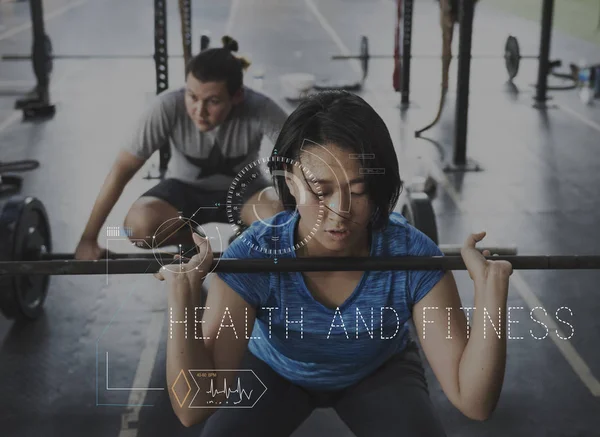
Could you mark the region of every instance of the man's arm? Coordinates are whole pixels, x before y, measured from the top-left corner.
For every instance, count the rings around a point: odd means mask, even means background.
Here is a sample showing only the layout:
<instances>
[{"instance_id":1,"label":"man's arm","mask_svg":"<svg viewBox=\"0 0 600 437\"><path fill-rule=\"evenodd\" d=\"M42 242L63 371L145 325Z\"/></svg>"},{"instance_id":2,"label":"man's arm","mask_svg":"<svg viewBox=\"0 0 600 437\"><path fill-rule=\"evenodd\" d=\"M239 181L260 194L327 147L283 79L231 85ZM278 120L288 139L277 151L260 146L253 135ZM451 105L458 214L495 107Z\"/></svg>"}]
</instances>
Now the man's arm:
<instances>
[{"instance_id":1,"label":"man's arm","mask_svg":"<svg viewBox=\"0 0 600 437\"><path fill-rule=\"evenodd\" d=\"M172 128L176 106L177 93L169 92L164 93L154 100L152 105L143 115L131 139L123 150L119 154L104 182L93 208L76 250L76 259L97 259L102 255L102 250L96 242L101 229L112 209L120 197L126 185L153 153L165 144L169 144L170 133Z\"/></svg>"},{"instance_id":2,"label":"man's arm","mask_svg":"<svg viewBox=\"0 0 600 437\"><path fill-rule=\"evenodd\" d=\"M87 241L92 241L96 242L101 229L112 209L120 197L126 185L142 166L145 161L140 159L126 151L121 151L112 168L105 180L96 200L86 226L83 232L81 239Z\"/></svg>"}]
</instances>

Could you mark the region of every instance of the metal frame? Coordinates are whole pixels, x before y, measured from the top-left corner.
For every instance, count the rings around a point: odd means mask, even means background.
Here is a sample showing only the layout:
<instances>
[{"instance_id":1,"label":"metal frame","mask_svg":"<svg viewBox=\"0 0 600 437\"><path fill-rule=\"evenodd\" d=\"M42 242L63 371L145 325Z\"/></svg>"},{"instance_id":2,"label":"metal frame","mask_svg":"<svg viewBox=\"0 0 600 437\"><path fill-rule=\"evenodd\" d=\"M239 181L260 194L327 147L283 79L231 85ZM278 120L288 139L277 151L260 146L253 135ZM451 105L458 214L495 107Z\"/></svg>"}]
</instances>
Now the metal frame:
<instances>
[{"instance_id":1,"label":"metal frame","mask_svg":"<svg viewBox=\"0 0 600 437\"><path fill-rule=\"evenodd\" d=\"M401 90L401 103L404 105L408 105L410 96L410 77L412 52L411 54L412 46L412 28L413 18L414 0L404 0L403 20L402 37L402 67Z\"/></svg>"},{"instance_id":2,"label":"metal frame","mask_svg":"<svg viewBox=\"0 0 600 437\"><path fill-rule=\"evenodd\" d=\"M166 0L154 0L154 17L155 21L154 30L154 41L155 51L154 55L156 78L156 94L158 95L168 89L169 83L168 66L167 31L167 23ZM161 177L165 174L171 155L169 143L161 147L159 151L159 169Z\"/></svg>"},{"instance_id":3,"label":"metal frame","mask_svg":"<svg viewBox=\"0 0 600 437\"><path fill-rule=\"evenodd\" d=\"M548 100L547 94L548 86L548 77L550 70L550 63L549 59L551 40L554 5L554 0L543 0L541 29L539 62L538 71L538 75L535 100L538 105L545 105L546 100Z\"/></svg>"},{"instance_id":4,"label":"metal frame","mask_svg":"<svg viewBox=\"0 0 600 437\"><path fill-rule=\"evenodd\" d=\"M457 92L453 165L452 171L471 169L467 160L467 144L468 110L472 36L474 12L474 0L460 0L460 38L459 42ZM540 43L539 64L535 98L536 104L543 107L548 99L547 95L548 85L548 76L551 64L549 59L554 8L554 0L543 0ZM404 19L404 27L410 30L403 30L403 52L402 103L407 104L409 100L410 86L410 69L413 4L413 0L405 0ZM477 165L473 169L480 169Z\"/></svg>"},{"instance_id":5,"label":"metal frame","mask_svg":"<svg viewBox=\"0 0 600 437\"><path fill-rule=\"evenodd\" d=\"M38 89L43 89L47 90L49 86L51 65L52 60L49 56L48 49L49 39L45 32L44 13L42 0L30 0L30 11L32 23L33 46L32 53L33 67L37 82Z\"/></svg>"},{"instance_id":6,"label":"metal frame","mask_svg":"<svg viewBox=\"0 0 600 437\"><path fill-rule=\"evenodd\" d=\"M154 53L156 77L156 95L160 94L169 88L168 58L169 59L167 44L167 9L166 11L167 0L154 0L155 23L154 30L155 53ZM191 58L192 48L191 5L191 0L182 0L183 8L182 27L183 49L183 55L185 59ZM170 144L165 144L159 150L159 178L163 178L171 158Z\"/></svg>"},{"instance_id":7,"label":"metal frame","mask_svg":"<svg viewBox=\"0 0 600 437\"><path fill-rule=\"evenodd\" d=\"M192 13L191 6L191 0L182 0L183 4L183 13L182 32L184 52L184 59L191 59L192 55L192 37L191 14Z\"/></svg>"},{"instance_id":8,"label":"metal frame","mask_svg":"<svg viewBox=\"0 0 600 437\"><path fill-rule=\"evenodd\" d=\"M470 75L473 21L474 17L474 0L461 0L460 5L460 28L458 56L458 63L457 94L455 120L455 129L453 162L455 166L460 167L466 166L467 162L466 150L467 144L468 122Z\"/></svg>"}]
</instances>

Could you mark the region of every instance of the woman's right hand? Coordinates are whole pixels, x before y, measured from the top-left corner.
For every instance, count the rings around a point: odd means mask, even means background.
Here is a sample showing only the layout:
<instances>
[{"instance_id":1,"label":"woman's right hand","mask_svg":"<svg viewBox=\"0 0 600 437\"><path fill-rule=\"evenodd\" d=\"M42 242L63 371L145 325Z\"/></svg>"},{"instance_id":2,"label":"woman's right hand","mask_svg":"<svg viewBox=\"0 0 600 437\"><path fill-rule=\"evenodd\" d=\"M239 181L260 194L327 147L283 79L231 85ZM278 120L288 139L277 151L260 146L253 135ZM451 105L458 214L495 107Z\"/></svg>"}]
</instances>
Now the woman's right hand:
<instances>
[{"instance_id":1,"label":"woman's right hand","mask_svg":"<svg viewBox=\"0 0 600 437\"><path fill-rule=\"evenodd\" d=\"M96 239L90 239L82 238L78 244L75 253L75 260L98 260L106 255L106 250L99 245Z\"/></svg>"}]
</instances>

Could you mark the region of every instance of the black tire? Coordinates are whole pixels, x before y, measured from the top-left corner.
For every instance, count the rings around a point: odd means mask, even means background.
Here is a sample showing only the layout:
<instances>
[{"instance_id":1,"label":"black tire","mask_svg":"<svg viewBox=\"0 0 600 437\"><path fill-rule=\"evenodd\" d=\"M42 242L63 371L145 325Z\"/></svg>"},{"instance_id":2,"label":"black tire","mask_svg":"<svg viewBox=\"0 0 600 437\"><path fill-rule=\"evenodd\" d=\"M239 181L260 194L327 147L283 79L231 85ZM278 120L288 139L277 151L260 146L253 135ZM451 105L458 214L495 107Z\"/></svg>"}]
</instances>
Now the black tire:
<instances>
[{"instance_id":1,"label":"black tire","mask_svg":"<svg viewBox=\"0 0 600 437\"><path fill-rule=\"evenodd\" d=\"M47 214L42 202L32 197L13 196L0 205L0 239L3 243L0 252L0 258L6 261L35 260L43 253L51 253L51 233ZM0 310L7 318L35 320L41 316L46 298L50 277L41 275L0 276Z\"/></svg>"},{"instance_id":2,"label":"black tire","mask_svg":"<svg viewBox=\"0 0 600 437\"><path fill-rule=\"evenodd\" d=\"M425 193L417 192L419 193L409 193L407 203L404 204L402 208L402 215L406 218L409 223L429 237L436 245L439 243L437 224L430 197Z\"/></svg>"}]
</instances>

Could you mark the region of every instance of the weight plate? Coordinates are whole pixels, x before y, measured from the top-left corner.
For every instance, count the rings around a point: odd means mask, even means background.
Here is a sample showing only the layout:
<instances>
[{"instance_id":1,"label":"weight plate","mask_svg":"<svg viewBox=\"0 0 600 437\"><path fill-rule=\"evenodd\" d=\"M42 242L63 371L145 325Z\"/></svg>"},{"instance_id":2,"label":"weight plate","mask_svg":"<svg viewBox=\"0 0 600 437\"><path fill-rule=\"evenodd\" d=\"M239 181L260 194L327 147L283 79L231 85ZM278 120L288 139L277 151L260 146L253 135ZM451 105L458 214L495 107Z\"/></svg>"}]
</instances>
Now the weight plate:
<instances>
[{"instance_id":1,"label":"weight plate","mask_svg":"<svg viewBox=\"0 0 600 437\"><path fill-rule=\"evenodd\" d=\"M429 196L426 193L418 192L408 194L408 200L402 208L402 214L410 224L425 234L436 244L438 244L438 233L435 215Z\"/></svg>"},{"instance_id":2,"label":"weight plate","mask_svg":"<svg viewBox=\"0 0 600 437\"><path fill-rule=\"evenodd\" d=\"M17 193L21 190L22 182L23 182L22 178L18 176L4 175L0 174L0 196L3 197Z\"/></svg>"},{"instance_id":3,"label":"weight plate","mask_svg":"<svg viewBox=\"0 0 600 437\"><path fill-rule=\"evenodd\" d=\"M517 38L513 36L509 36L506 41L505 46L505 61L506 67L510 80L514 79L518 74L521 57L519 44Z\"/></svg>"},{"instance_id":4,"label":"weight plate","mask_svg":"<svg viewBox=\"0 0 600 437\"><path fill-rule=\"evenodd\" d=\"M0 210L0 239L3 243L0 248L0 256L4 261L39 260L42 254L51 252L51 239L50 228L46 211L42 203L38 200L32 197L13 196L4 202ZM41 315L46 297L50 277L41 275L4 276L0 280L0 309L8 318L22 318L35 319Z\"/></svg>"},{"instance_id":5,"label":"weight plate","mask_svg":"<svg viewBox=\"0 0 600 437\"><path fill-rule=\"evenodd\" d=\"M367 78L369 62L370 57L368 36L361 36L360 49L360 56L361 66L363 74L363 81Z\"/></svg>"}]
</instances>

